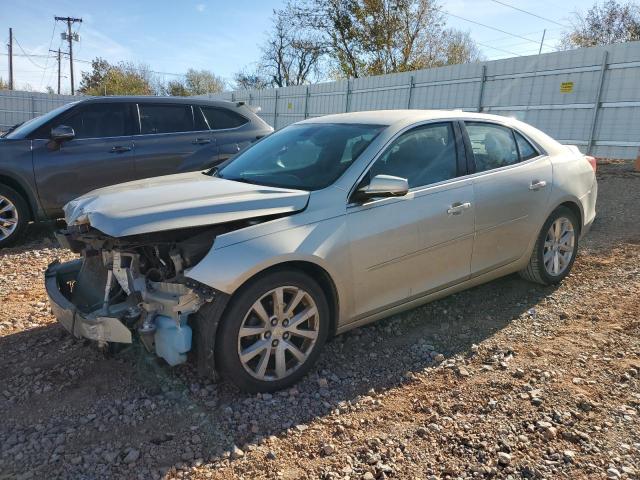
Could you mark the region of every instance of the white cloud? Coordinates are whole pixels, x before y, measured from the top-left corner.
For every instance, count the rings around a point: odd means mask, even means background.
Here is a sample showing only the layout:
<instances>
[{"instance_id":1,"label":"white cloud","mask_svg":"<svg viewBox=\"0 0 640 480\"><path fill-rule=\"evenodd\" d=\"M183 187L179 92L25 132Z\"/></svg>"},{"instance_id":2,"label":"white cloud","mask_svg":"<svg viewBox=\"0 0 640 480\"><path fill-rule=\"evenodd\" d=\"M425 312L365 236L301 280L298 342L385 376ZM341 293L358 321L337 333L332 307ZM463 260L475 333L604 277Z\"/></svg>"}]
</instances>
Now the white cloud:
<instances>
[{"instance_id":1,"label":"white cloud","mask_svg":"<svg viewBox=\"0 0 640 480\"><path fill-rule=\"evenodd\" d=\"M197 3L195 7L198 12L204 12L206 8L206 5L203 3Z\"/></svg>"}]
</instances>

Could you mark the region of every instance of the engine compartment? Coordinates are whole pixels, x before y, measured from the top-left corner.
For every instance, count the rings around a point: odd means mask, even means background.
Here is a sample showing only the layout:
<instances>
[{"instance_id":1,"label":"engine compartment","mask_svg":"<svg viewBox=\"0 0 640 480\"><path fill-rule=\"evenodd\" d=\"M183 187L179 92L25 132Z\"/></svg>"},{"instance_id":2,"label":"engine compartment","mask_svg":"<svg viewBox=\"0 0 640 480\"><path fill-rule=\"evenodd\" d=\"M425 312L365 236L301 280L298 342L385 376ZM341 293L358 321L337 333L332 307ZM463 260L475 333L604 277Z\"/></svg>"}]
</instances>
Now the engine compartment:
<instances>
[{"instance_id":1,"label":"engine compartment","mask_svg":"<svg viewBox=\"0 0 640 480\"><path fill-rule=\"evenodd\" d=\"M216 236L242 225L228 225L203 227L118 238L111 237L86 225L71 226L58 234L59 241L81 256L81 265L77 275L59 284L60 291L84 317L98 321L103 325L109 324L108 332L123 331L119 327L114 329L114 322L118 322L132 332L132 336L104 334L99 343L129 343L135 334L147 350L154 353L173 365L185 362L192 343L192 332L188 317L200 309L202 305L213 300L216 294L215 290L184 276L185 269L199 262L211 248Z\"/></svg>"}]
</instances>

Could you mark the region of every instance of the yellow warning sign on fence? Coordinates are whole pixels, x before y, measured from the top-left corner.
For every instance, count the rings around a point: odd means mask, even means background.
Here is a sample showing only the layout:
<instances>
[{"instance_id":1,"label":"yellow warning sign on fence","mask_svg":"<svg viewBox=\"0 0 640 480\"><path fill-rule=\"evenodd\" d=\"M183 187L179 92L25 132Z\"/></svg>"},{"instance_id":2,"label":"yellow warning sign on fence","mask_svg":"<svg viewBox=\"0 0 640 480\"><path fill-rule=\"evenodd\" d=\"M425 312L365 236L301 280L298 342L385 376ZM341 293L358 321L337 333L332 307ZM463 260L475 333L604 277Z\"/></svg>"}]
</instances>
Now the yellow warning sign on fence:
<instances>
[{"instance_id":1,"label":"yellow warning sign on fence","mask_svg":"<svg viewBox=\"0 0 640 480\"><path fill-rule=\"evenodd\" d=\"M560 86L560 92L563 93L572 93L573 91L574 86L574 82L562 82Z\"/></svg>"}]
</instances>

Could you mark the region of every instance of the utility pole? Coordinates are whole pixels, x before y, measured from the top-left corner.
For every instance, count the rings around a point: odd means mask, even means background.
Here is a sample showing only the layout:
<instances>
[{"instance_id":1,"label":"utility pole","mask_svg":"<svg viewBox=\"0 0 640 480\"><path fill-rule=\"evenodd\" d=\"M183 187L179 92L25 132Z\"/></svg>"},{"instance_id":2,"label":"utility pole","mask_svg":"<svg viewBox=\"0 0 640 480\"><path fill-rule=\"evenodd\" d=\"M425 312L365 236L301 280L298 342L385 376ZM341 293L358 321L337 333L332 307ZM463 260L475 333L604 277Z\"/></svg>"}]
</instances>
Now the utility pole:
<instances>
[{"instance_id":1,"label":"utility pole","mask_svg":"<svg viewBox=\"0 0 640 480\"><path fill-rule=\"evenodd\" d=\"M13 90L14 86L13 79L13 41L12 28L9 28L9 36L8 51L9 73L9 90Z\"/></svg>"},{"instance_id":2,"label":"utility pole","mask_svg":"<svg viewBox=\"0 0 640 480\"><path fill-rule=\"evenodd\" d=\"M61 17L55 16L55 21L62 21L67 23L67 33L62 33L62 38L68 41L69 50L68 53L70 61L70 73L71 91L71 95L74 95L74 79L73 56L73 40L78 41L79 39L78 34L72 34L72 23L79 23L83 22L81 18L66 17Z\"/></svg>"},{"instance_id":3,"label":"utility pole","mask_svg":"<svg viewBox=\"0 0 640 480\"><path fill-rule=\"evenodd\" d=\"M540 44L539 51L538 55L540 55L544 44L544 40L546 35L546 29L544 29L543 32L542 38Z\"/></svg>"},{"instance_id":4,"label":"utility pole","mask_svg":"<svg viewBox=\"0 0 640 480\"><path fill-rule=\"evenodd\" d=\"M57 69L58 67L57 74L57 94L59 95L61 91L61 50L59 49L57 50L49 50L50 52L58 54L57 55Z\"/></svg>"}]
</instances>

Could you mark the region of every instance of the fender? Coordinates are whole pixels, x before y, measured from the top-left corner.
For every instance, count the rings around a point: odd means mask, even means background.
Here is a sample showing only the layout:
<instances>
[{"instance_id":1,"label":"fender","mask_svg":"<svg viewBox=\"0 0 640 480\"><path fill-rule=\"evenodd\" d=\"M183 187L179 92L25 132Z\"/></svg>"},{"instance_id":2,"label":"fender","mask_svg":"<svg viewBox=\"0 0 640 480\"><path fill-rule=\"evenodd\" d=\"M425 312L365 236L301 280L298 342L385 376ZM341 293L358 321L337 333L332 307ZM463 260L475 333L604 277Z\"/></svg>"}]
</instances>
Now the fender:
<instances>
[{"instance_id":1,"label":"fender","mask_svg":"<svg viewBox=\"0 0 640 480\"><path fill-rule=\"evenodd\" d=\"M184 272L186 276L211 287L230 296L251 278L270 267L289 262L307 262L316 265L326 271L331 278L339 295L344 292L350 278L350 266L349 249L344 247L348 240L343 215L318 222L306 224L289 230L281 231L255 237L248 240L220 247L216 244L224 244L225 236L235 232L218 237L209 253L196 265ZM340 302L339 318L346 318L350 307L350 299L346 298Z\"/></svg>"}]
</instances>

